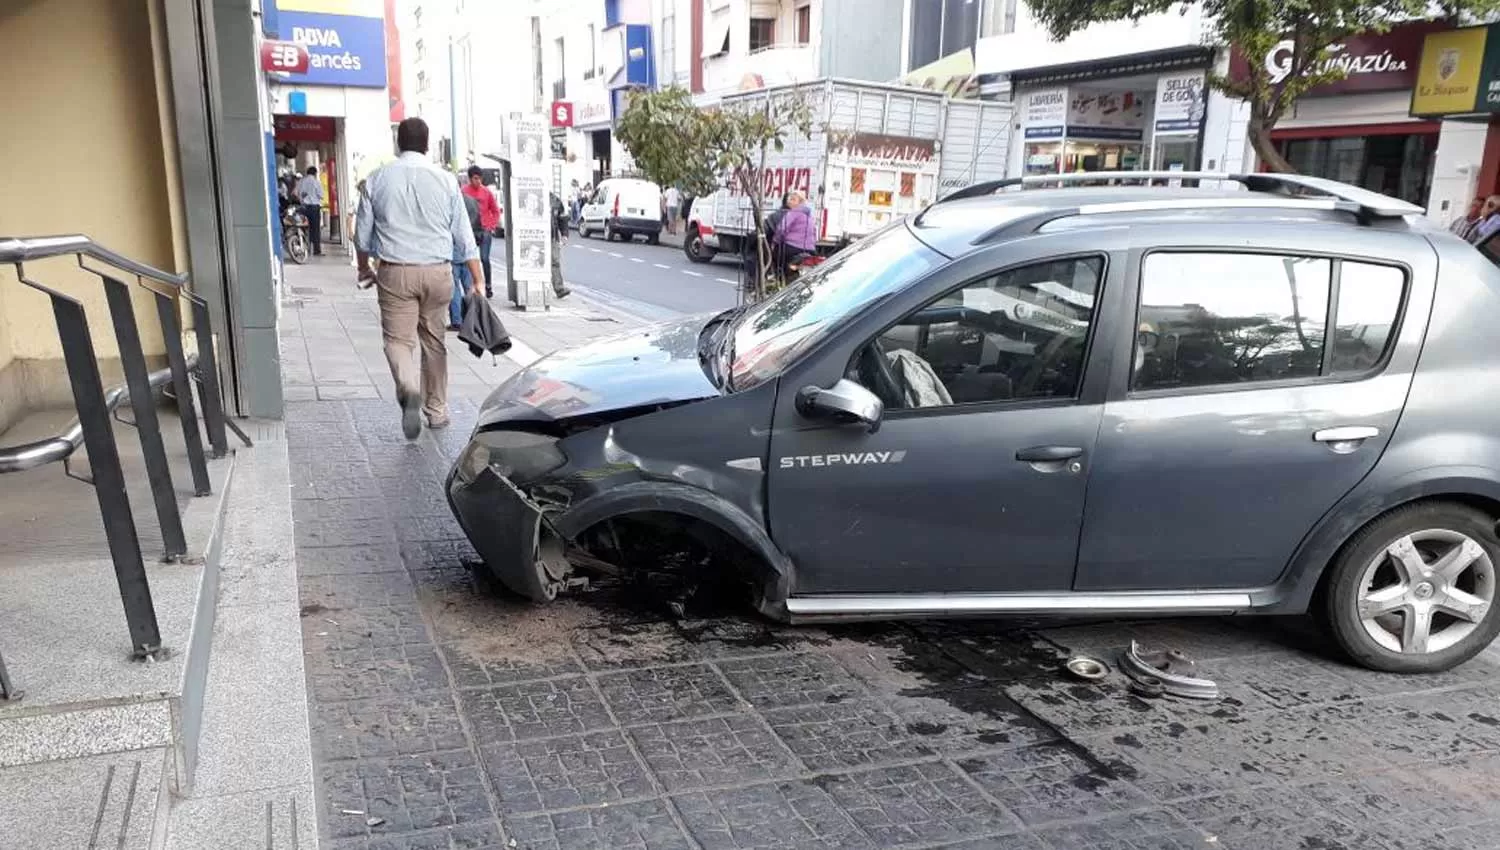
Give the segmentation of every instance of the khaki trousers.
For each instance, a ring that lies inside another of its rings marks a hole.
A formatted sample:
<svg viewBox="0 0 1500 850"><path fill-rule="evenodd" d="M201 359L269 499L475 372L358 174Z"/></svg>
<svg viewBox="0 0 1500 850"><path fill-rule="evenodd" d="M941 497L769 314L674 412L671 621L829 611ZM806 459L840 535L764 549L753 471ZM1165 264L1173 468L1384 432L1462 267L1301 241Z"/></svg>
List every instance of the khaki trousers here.
<svg viewBox="0 0 1500 850"><path fill-rule="evenodd" d="M398 400L420 393L429 422L447 421L447 354L444 338L448 321L448 310L453 291L453 275L451 263L428 266L402 266L382 264L377 269L377 286L385 353L396 385ZM416 363L419 342L421 367L419 379Z"/></svg>

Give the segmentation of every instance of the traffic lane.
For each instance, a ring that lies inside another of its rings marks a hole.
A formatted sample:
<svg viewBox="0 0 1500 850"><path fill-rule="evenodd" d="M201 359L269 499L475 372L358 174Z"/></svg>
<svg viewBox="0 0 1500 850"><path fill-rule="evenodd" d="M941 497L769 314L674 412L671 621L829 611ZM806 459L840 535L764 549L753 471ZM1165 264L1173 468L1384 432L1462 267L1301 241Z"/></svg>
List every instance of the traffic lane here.
<svg viewBox="0 0 1500 850"><path fill-rule="evenodd" d="M693 264L679 249L635 243L610 243L592 239L581 239L574 235L563 249L563 273L566 280L584 290L586 295L644 318L663 319L685 314L716 312L733 307L738 303L737 271L733 266Z"/></svg>

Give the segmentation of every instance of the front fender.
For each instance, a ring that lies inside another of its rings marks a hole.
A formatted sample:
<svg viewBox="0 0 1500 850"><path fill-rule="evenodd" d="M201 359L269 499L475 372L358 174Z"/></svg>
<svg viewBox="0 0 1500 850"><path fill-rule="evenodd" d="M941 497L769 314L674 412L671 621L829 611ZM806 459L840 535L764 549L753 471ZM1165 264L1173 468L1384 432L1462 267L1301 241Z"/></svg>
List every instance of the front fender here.
<svg viewBox="0 0 1500 850"><path fill-rule="evenodd" d="M565 537L572 539L602 521L635 513L652 512L676 513L703 521L724 532L759 557L765 571L759 578L758 609L767 616L783 620L787 618L785 603L792 586L793 566L770 538L765 529L743 510L732 503L707 491L681 484L652 481L638 481L611 488L572 504L566 511L549 517L554 528Z"/></svg>
<svg viewBox="0 0 1500 850"><path fill-rule="evenodd" d="M1444 465L1412 470L1378 485L1358 488L1328 512L1304 540L1281 579L1274 585L1252 596L1253 606L1267 613L1302 613L1307 610L1322 575L1345 542L1360 529L1381 515L1404 504L1429 498L1460 496L1477 496L1500 502L1500 470L1474 465Z"/></svg>

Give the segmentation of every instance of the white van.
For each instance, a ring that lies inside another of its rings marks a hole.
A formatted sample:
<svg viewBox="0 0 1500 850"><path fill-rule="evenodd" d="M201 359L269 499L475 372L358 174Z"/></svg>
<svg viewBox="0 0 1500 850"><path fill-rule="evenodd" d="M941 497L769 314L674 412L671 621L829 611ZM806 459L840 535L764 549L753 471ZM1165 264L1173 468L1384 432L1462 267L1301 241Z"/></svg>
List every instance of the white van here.
<svg viewBox="0 0 1500 850"><path fill-rule="evenodd" d="M602 233L609 242L618 239L630 240L636 235L644 235L650 244L658 244L662 225L662 194L658 185L646 180L631 178L611 178L601 181L594 194L582 208L579 227L580 235L586 237L595 233Z"/></svg>

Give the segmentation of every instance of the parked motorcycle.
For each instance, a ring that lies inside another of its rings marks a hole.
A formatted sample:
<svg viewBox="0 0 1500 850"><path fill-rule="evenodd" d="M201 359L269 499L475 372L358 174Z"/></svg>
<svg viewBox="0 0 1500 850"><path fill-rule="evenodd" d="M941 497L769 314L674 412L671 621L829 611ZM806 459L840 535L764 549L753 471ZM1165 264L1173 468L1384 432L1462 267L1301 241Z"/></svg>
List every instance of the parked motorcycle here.
<svg viewBox="0 0 1500 850"><path fill-rule="evenodd" d="M296 264L305 264L310 255L309 221L299 208L292 206L283 211L282 218L283 241L286 257Z"/></svg>

